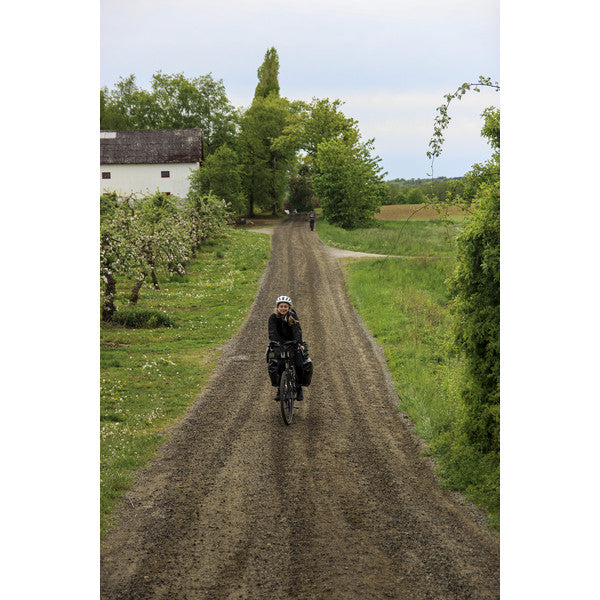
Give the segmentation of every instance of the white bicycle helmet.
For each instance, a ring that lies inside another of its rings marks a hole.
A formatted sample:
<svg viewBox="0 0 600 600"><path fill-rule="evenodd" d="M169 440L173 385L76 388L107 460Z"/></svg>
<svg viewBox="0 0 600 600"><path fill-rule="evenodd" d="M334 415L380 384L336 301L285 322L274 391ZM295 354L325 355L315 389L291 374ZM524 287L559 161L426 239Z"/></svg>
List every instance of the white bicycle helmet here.
<svg viewBox="0 0 600 600"><path fill-rule="evenodd" d="M279 296L276 301L276 305L277 307L280 303L284 302L290 305L290 307L292 306L292 302L291 298L285 295L281 295L283 296Z"/></svg>

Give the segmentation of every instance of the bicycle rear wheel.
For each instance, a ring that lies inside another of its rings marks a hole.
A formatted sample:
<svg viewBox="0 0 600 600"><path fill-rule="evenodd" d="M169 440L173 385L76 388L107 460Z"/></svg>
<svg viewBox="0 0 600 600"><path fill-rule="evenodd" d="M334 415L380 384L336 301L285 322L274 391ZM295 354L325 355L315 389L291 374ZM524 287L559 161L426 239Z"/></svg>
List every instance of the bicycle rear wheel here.
<svg viewBox="0 0 600 600"><path fill-rule="evenodd" d="M294 406L295 395L294 382L288 369L281 374L280 389L280 400L281 410L284 422L287 426L292 423Z"/></svg>

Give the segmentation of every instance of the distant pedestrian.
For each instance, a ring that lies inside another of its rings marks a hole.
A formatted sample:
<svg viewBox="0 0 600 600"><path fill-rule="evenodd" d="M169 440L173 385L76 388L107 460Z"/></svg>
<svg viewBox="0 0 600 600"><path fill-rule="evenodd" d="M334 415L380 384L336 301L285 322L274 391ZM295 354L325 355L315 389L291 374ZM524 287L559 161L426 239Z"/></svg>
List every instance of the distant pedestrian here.
<svg viewBox="0 0 600 600"><path fill-rule="evenodd" d="M314 229L316 217L316 213L312 209L309 213L309 218L310 230L313 231Z"/></svg>

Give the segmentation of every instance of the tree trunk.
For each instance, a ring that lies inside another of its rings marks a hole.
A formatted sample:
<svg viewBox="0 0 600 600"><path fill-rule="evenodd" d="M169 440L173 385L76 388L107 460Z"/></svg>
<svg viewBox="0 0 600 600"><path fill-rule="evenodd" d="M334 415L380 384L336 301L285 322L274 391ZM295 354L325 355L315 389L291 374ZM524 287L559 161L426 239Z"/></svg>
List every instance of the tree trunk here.
<svg viewBox="0 0 600 600"><path fill-rule="evenodd" d="M152 266L151 271L151 276L154 288L156 289L154 290L160 290L159 284L157 278L155 271L154 266Z"/></svg>
<svg viewBox="0 0 600 600"><path fill-rule="evenodd" d="M150 273L154 288L158 291L160 289L155 271L155 263L153 253L151 247L147 246L145 249L145 253L147 262L147 264L150 268Z"/></svg>
<svg viewBox="0 0 600 600"><path fill-rule="evenodd" d="M139 292L144 282L145 278L145 273L136 283L132 289L132 291L130 297L130 304L134 305L138 303L137 302L139 298Z"/></svg>
<svg viewBox="0 0 600 600"><path fill-rule="evenodd" d="M251 218L255 217L254 212L254 193L252 190L249 195L248 202L248 206L249 208L248 215Z"/></svg>
<svg viewBox="0 0 600 600"><path fill-rule="evenodd" d="M105 285L106 284L102 309L102 320L106 322L110 322L116 309L114 302L116 294L116 281L111 273L109 273L104 276Z"/></svg>
<svg viewBox="0 0 600 600"><path fill-rule="evenodd" d="M202 241L201 230L199 225L197 225L195 229L195 239L194 256L197 254L195 253L200 251L202 247Z"/></svg>

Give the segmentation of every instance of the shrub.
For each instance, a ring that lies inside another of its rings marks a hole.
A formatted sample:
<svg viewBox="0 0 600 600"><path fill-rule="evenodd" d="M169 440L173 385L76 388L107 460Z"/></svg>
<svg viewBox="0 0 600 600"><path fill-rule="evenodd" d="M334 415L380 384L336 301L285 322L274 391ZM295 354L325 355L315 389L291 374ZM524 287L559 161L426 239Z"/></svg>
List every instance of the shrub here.
<svg viewBox="0 0 600 600"><path fill-rule="evenodd" d="M145 309L131 308L124 308L115 312L112 319L114 323L122 325L129 328L148 328L171 327L175 326L173 319L166 313L162 311Z"/></svg>

